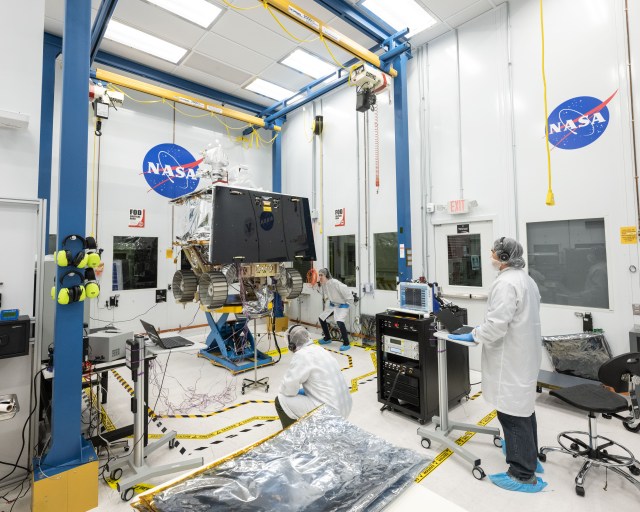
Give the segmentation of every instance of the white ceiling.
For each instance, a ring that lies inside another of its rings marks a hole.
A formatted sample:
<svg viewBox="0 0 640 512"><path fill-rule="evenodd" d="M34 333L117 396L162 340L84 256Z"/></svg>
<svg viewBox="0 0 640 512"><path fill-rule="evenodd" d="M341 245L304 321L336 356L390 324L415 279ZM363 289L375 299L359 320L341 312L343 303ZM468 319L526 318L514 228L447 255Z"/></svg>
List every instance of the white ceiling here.
<svg viewBox="0 0 640 512"><path fill-rule="evenodd" d="M314 79L278 63L299 46L332 64L333 59L321 41L298 42L285 33L272 16L257 0L226 0L239 8L258 7L250 10L237 10L228 6L221 0L207 0L224 10L208 30L172 14L143 0L119 0L113 15L114 19L188 49L184 58L176 65L103 38L100 49L150 67L155 68L255 103L267 106L274 104L272 100L241 88L258 77L294 91L302 88ZM493 8L507 0L416 0L439 20L437 24L414 37L410 42L415 46L431 40ZM366 48L374 46L375 42L312 0L293 0L295 4ZM45 31L59 36L63 35L64 0L45 0ZM278 19L291 34L299 39L314 39L314 34L273 10ZM342 63L354 58L343 50L328 43L335 58ZM92 0L92 19L96 15L101 1ZM347 0L355 4L357 0Z"/></svg>

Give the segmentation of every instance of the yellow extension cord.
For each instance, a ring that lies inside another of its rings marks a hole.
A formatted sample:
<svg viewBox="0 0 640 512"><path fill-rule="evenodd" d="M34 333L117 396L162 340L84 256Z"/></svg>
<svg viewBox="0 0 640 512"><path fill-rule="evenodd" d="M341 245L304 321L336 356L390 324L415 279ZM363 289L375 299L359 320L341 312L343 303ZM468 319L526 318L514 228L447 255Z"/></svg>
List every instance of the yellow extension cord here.
<svg viewBox="0 0 640 512"><path fill-rule="evenodd" d="M545 138L547 158L548 180L548 189L545 203L547 206L551 206L555 205L554 195L552 189L551 161L549 137L548 115L547 96L547 88L545 70L545 56L544 33L543 6L543 0L540 0L540 16L541 38L541 45L542 49L541 54L543 88L544 94L545 134Z"/></svg>

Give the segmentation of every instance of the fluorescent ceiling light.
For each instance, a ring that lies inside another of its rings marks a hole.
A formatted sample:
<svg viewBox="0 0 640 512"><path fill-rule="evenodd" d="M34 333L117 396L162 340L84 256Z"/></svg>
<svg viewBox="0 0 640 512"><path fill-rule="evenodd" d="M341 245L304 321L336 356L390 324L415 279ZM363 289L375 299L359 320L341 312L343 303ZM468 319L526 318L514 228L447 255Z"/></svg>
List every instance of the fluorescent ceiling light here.
<svg viewBox="0 0 640 512"><path fill-rule="evenodd" d="M212 4L205 0L146 0L149 2L175 14L204 28L208 28L220 13L222 9Z"/></svg>
<svg viewBox="0 0 640 512"><path fill-rule="evenodd" d="M144 52L168 61L173 63L177 63L186 54L187 50L164 40L118 22L112 19L109 23L106 31L104 37L108 39L124 45Z"/></svg>
<svg viewBox="0 0 640 512"><path fill-rule="evenodd" d="M294 96L297 92L289 90L267 81L257 78L244 88L248 90L275 100L280 101Z"/></svg>
<svg viewBox="0 0 640 512"><path fill-rule="evenodd" d="M281 63L291 68L317 79L328 75L336 70L336 67L310 53L301 49L297 49L282 61Z"/></svg>
<svg viewBox="0 0 640 512"><path fill-rule="evenodd" d="M360 4L364 7L394 28L398 30L408 27L409 31L408 38L413 36L437 23L439 21L434 18L421 6L414 0L395 0L391 2L384 0L365 0Z"/></svg>

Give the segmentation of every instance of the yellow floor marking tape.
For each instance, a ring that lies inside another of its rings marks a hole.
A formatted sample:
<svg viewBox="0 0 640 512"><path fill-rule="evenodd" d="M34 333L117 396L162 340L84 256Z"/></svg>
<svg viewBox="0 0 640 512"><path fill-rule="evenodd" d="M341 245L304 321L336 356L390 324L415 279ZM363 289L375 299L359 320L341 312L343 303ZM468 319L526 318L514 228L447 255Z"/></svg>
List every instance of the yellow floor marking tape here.
<svg viewBox="0 0 640 512"><path fill-rule="evenodd" d="M133 487L135 494L143 492L153 488L154 486L149 484L141 483ZM108 477L103 478L106 482L112 489L117 490L117 480L113 480Z"/></svg>
<svg viewBox="0 0 640 512"><path fill-rule="evenodd" d="M448 448L447 448L436 456L431 464L421 471L414 481L418 484L454 453ZM477 425L481 426L485 426L497 416L497 411L493 410L478 422ZM454 442L461 447L477 433L468 431Z"/></svg>
<svg viewBox="0 0 640 512"><path fill-rule="evenodd" d="M279 416L254 416L218 430L209 433L201 434L177 434L176 439L208 439L229 431L254 421L260 421L277 420ZM149 439L156 439L160 438L165 434L148 434Z"/></svg>
<svg viewBox="0 0 640 512"><path fill-rule="evenodd" d="M208 413L198 414L182 415L178 414L172 415L157 415L156 418L177 418L181 419L190 418L205 418L213 416L224 412L233 409L252 403L255 404L273 404L275 400L248 400L238 404L232 405L222 409Z"/></svg>
<svg viewBox="0 0 640 512"><path fill-rule="evenodd" d="M101 416L101 420L102 424L106 431L112 431L116 429L114 424L108 415L106 411L102 405L100 405ZM90 389L85 389L85 393L90 400L94 409L98 410L97 394L93 393Z"/></svg>
<svg viewBox="0 0 640 512"><path fill-rule="evenodd" d="M350 393L354 393L359 390L358 382L368 377L377 373L377 359L376 352L372 352L370 353L374 369L374 370L368 373L355 378L351 380L351 388Z"/></svg>

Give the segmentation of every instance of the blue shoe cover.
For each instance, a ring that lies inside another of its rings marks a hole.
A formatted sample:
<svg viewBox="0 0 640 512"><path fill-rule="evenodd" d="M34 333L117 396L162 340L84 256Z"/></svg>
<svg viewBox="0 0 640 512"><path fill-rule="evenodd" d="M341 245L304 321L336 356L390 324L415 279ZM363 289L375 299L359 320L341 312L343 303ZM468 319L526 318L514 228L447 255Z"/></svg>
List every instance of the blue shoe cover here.
<svg viewBox="0 0 640 512"><path fill-rule="evenodd" d="M318 343L322 345L330 344L333 341L331 340L326 340L322 338L320 339L318 339Z"/></svg>
<svg viewBox="0 0 640 512"><path fill-rule="evenodd" d="M534 484L529 484L520 482L506 473L497 473L499 474L489 475L491 482L500 487L506 490L529 493L534 493L542 491L548 484L539 477L537 477L537 482Z"/></svg>
<svg viewBox="0 0 640 512"><path fill-rule="evenodd" d="M535 473L539 473L540 474L544 473L544 469L540 461L538 459L537 461L537 465L535 471ZM506 444L504 440L502 442L502 451L506 458Z"/></svg>
<svg viewBox="0 0 640 512"><path fill-rule="evenodd" d="M345 351L350 349L352 347L349 345L342 345L339 350L341 351Z"/></svg>

